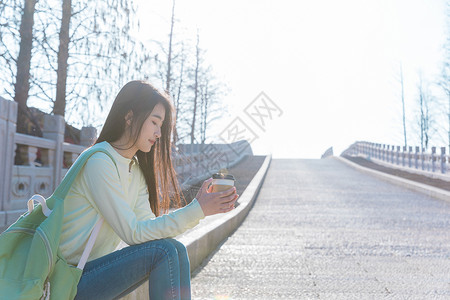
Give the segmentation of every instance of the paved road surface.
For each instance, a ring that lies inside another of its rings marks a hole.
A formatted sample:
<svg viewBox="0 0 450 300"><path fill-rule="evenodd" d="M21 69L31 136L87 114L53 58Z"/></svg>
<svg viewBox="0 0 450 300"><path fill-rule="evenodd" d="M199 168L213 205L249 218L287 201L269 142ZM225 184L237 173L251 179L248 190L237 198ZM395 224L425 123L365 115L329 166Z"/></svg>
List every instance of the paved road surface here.
<svg viewBox="0 0 450 300"><path fill-rule="evenodd" d="M357 171L335 159L331 158L323 160L273 160L255 205L242 225L192 278L193 299L450 299L450 202L434 199L385 182Z"/></svg>

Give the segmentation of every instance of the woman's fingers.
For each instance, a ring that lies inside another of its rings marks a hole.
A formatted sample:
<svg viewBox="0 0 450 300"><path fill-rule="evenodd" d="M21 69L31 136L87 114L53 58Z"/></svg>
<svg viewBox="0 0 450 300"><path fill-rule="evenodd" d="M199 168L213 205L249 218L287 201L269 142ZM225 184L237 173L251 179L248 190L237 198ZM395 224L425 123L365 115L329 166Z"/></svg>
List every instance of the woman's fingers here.
<svg viewBox="0 0 450 300"><path fill-rule="evenodd" d="M232 208L221 209L220 213L221 212L222 213L226 213L232 211L234 208L234 206L230 207Z"/></svg>
<svg viewBox="0 0 450 300"><path fill-rule="evenodd" d="M236 188L234 187L233 187L229 189L224 191L219 192L218 191L219 197L227 197L227 196L235 193L236 192Z"/></svg>
<svg viewBox="0 0 450 300"><path fill-rule="evenodd" d="M238 195L234 195L230 200L220 203L220 207L219 205L221 211L229 209L233 209L237 198L238 198Z"/></svg>
<svg viewBox="0 0 450 300"><path fill-rule="evenodd" d="M221 211L222 212L227 212L233 210L235 208L234 205L236 201L235 200L237 199L238 195L236 195L234 199L232 200L234 201L231 201L225 204L222 204L225 206L222 206Z"/></svg>
<svg viewBox="0 0 450 300"><path fill-rule="evenodd" d="M237 194L233 194L229 195L230 196L220 198L220 203L225 204L233 201L236 200L239 195Z"/></svg>
<svg viewBox="0 0 450 300"><path fill-rule="evenodd" d="M212 178L208 178L210 179L205 180L199 190L198 190L196 198L198 199L200 197L204 194L208 193L208 189L209 185L212 181Z"/></svg>
<svg viewBox="0 0 450 300"><path fill-rule="evenodd" d="M201 189L206 192L208 189L209 185L212 181L214 179L210 178L206 180L205 180L202 185Z"/></svg>
<svg viewBox="0 0 450 300"><path fill-rule="evenodd" d="M209 215L228 212L234 209L234 205L236 200L239 196L236 192L236 187L231 187L230 189L220 192L216 192L212 193L207 191L210 189L210 185L212 177L204 182L201 188L200 188L198 200L205 214L205 215Z"/></svg>

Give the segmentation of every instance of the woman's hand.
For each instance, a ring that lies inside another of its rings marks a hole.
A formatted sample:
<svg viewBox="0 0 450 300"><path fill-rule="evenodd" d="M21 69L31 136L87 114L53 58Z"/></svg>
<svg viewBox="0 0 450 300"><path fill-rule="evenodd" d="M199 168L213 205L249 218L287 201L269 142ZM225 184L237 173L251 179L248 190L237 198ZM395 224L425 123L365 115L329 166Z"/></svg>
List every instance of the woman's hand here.
<svg viewBox="0 0 450 300"><path fill-rule="evenodd" d="M236 194L236 189L237 188L233 187L225 191L212 193L211 190L211 186L208 185L214 180L211 178L205 180L197 194L196 198L200 205L202 209L205 216L213 215L219 213L223 213L228 212L234 209L234 204L239 195Z"/></svg>

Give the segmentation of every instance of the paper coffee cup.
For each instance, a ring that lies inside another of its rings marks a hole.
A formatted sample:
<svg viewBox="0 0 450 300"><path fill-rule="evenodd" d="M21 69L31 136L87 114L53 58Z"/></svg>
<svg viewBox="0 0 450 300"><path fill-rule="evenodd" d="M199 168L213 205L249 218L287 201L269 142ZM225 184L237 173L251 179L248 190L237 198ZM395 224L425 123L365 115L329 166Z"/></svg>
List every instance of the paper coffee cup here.
<svg viewBox="0 0 450 300"><path fill-rule="evenodd" d="M227 190L234 186L234 184L235 180L233 175L229 174L226 175L221 173L215 173L217 174L213 174L212 179L213 177L212 184L212 192L219 192Z"/></svg>

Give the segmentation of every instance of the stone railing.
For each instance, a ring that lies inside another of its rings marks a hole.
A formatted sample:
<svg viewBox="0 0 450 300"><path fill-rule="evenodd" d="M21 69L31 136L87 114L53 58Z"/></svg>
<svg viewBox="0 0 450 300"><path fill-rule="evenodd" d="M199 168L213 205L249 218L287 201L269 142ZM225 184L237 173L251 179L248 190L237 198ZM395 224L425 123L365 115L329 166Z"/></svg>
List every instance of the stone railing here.
<svg viewBox="0 0 450 300"><path fill-rule="evenodd" d="M418 147L405 147L365 142L360 141L353 144L340 155L360 156L375 162L388 165L416 173L420 173L426 175L430 175L433 177L439 177L445 179L450 179L449 169L450 171L450 155L446 154L446 148L441 146L439 155L436 151L436 147L431 147L431 152L426 152Z"/></svg>
<svg viewBox="0 0 450 300"><path fill-rule="evenodd" d="M183 144L179 145L177 152L174 156L174 165L178 175L178 177L182 185L189 185L220 170L229 168L236 164L246 156L249 155L253 155L251 148L248 142L244 140L229 144Z"/></svg>
<svg viewBox="0 0 450 300"><path fill-rule="evenodd" d="M64 136L65 124L62 116L46 115L44 119L43 138L16 133L17 106L16 102L6 100L0 97L0 230L13 222L25 211L27 200L34 194L40 194L46 197L50 196L54 189L61 181L68 169L83 150L94 142L96 138L96 129L91 127L83 127L81 131L81 145L75 145L64 142ZM230 144L186 145L180 145L178 150L173 153L174 166L180 182L184 188L218 170L231 167L247 155L252 155L251 148L246 140Z"/></svg>
<svg viewBox="0 0 450 300"><path fill-rule="evenodd" d="M44 119L43 138L16 133L17 103L0 98L0 218L0 228L10 224L21 214L25 211L27 200L34 194L40 194L46 197L50 196L54 189L61 181L68 169L84 149L95 141L96 135L96 128L84 127L81 131L81 145L76 145L64 142L65 123L62 116L45 115Z"/></svg>

